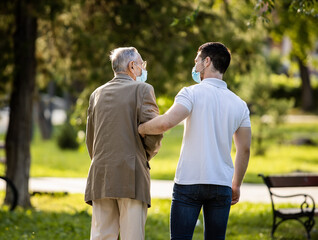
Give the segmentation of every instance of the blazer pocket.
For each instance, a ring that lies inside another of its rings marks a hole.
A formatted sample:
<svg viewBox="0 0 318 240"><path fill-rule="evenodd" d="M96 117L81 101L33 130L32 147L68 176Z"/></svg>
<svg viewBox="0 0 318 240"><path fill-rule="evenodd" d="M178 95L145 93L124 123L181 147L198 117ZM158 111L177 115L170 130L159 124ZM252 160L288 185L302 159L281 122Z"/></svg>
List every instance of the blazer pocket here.
<svg viewBox="0 0 318 240"><path fill-rule="evenodd" d="M135 175L136 161L136 157L131 155L132 156L127 156L122 158L118 158L122 160L118 160L116 165L112 167L107 169L106 178L107 191L113 193L116 197L129 198L135 198Z"/></svg>

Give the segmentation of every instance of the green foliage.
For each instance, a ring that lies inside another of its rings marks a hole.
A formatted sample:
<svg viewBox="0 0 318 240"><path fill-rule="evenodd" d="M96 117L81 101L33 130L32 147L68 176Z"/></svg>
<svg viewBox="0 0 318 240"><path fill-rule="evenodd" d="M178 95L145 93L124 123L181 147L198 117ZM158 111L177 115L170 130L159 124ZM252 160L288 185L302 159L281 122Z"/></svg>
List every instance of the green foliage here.
<svg viewBox="0 0 318 240"><path fill-rule="evenodd" d="M52 56L52 50L54 47L54 37L49 30L53 24L57 15L62 13L64 9L70 5L69 1L63 0L48 0L44 1L28 1L28 8L32 9L31 14L38 19L38 30L40 42L37 42L37 49L38 51L36 55L39 69L36 71L48 73L51 65L50 61L44 62L42 57L43 55L50 56L50 60L56 61L57 56ZM0 36L1 40L0 47L1 56L0 61L0 95L4 94L8 95L11 91L10 87L14 74L14 41L13 39L16 28L15 23L15 10L17 3L17 1L2 0L0 4ZM50 39L50 43L46 46L46 50L41 48L41 39L45 35ZM43 23L44 21L48 24L45 27ZM59 68L55 68L54 71L59 71ZM20 4L26 4L23 0ZM44 66L45 63L48 66Z"/></svg>
<svg viewBox="0 0 318 240"><path fill-rule="evenodd" d="M293 90L291 89L299 88L301 85L301 80L297 77L289 77L283 74L280 75L276 74L271 74L270 77L270 83L273 88L273 89L278 90L276 89L284 88L286 92Z"/></svg>
<svg viewBox="0 0 318 240"><path fill-rule="evenodd" d="M163 114L173 105L174 99L170 97L165 96L161 96L157 98L157 104L159 108L160 114Z"/></svg>
<svg viewBox="0 0 318 240"><path fill-rule="evenodd" d="M144 60L148 61L148 83L153 85L157 96L172 99L181 88L192 84L191 72L198 47L203 43L209 41L217 41L224 42L232 52L232 62L229 70L225 77L227 82L232 83L231 87L235 89L234 80L235 75L248 72L251 64L257 57L263 44L264 31L259 24L252 28L247 27L249 16L253 11L252 3L244 1L238 5L236 1L225 2L219 1L212 2L206 1L143 1L120 2L116 1L101 2L90 1L80 4L74 4L70 12L63 15L64 22L56 18L56 27L61 33L57 36L64 36L61 32L70 32L66 34L71 42L69 55L70 71L69 77L75 90L79 92L83 91L76 105L76 112L73 116L80 129L84 129L86 119L87 103L90 91L112 79L113 74L108 57L109 52L116 47L134 45L139 51Z"/></svg>
<svg viewBox="0 0 318 240"><path fill-rule="evenodd" d="M239 77L239 82L241 82L241 94L239 94L250 106L251 115L253 116L252 120L253 130L253 145L255 149L255 155L261 154L259 155L265 154L266 150L266 146L264 144L265 139L274 137L275 131L274 131L277 127L277 125L283 123L284 117L287 113L289 109L293 106L293 100L281 99L275 99L271 98L273 90L269 76L270 75L266 68L262 67L256 64L254 69L247 75Z"/></svg>
<svg viewBox="0 0 318 240"><path fill-rule="evenodd" d="M286 71L282 63L282 59L280 51L276 50L271 50L269 55L266 59L266 64L269 68L274 74L280 74L285 72Z"/></svg>
<svg viewBox="0 0 318 240"><path fill-rule="evenodd" d="M78 149L79 145L79 144L77 141L77 133L70 123L66 122L62 127L57 137L57 141L58 145L61 149L71 149L75 150Z"/></svg>
<svg viewBox="0 0 318 240"><path fill-rule="evenodd" d="M259 2L258 0L254 8L255 9L255 13L252 15L251 19L251 23L254 25L258 18L259 18L264 22L269 22L268 14L272 12L274 8L275 2L275 0L260 0Z"/></svg>
<svg viewBox="0 0 318 240"><path fill-rule="evenodd" d="M84 196L80 194L73 194L66 196L54 197L42 195L31 198L32 204L36 208L26 210L18 209L12 213L5 210L0 210L0 217L2 220L0 223L0 238L6 240L19 240L24 239L29 240L33 239L42 240L56 240L54 239L77 240L88 239L90 234L91 214L91 207L84 203ZM266 204L241 202L236 205L232 206L227 230L226 239L233 240L271 240L270 235L272 220L271 204ZM145 240L164 240L169 239L169 220L171 200L167 199L152 199L152 206L149 210L145 230ZM304 239L305 230L300 224L294 221L288 221L280 225L275 233L276 239L288 239L299 240ZM196 226L193 239L199 240L203 240L203 217L201 212L199 217L200 223ZM317 239L317 225L315 225L312 232L312 239ZM286 204L280 206L290 206Z"/></svg>
<svg viewBox="0 0 318 240"><path fill-rule="evenodd" d="M76 129L84 131L86 130L87 111L89 103L89 98L91 94L91 93L95 90L90 87L84 89L77 100L75 104L73 113L72 113L70 121L72 125L76 127Z"/></svg>
<svg viewBox="0 0 318 240"><path fill-rule="evenodd" d="M301 79L298 77L289 77L283 74L280 75L272 74L270 76L270 83L272 87L272 89L271 98L276 99L294 99L294 105L293 107L297 108L301 107L301 96L302 92L301 85ZM312 85L313 93L315 100L313 101L318 102L318 84L317 77L312 76Z"/></svg>
<svg viewBox="0 0 318 240"><path fill-rule="evenodd" d="M10 91L10 87L9 83L12 81L13 73L13 42L11 38L8 38L8 36L13 36L14 30L14 17L8 13L4 13L0 10L0 50L1 54L0 63L0 108L5 103L7 104L6 100ZM1 3L0 8L3 3Z"/></svg>
<svg viewBox="0 0 318 240"><path fill-rule="evenodd" d="M299 16L318 18L318 4L317 0L290 0L285 2L284 6L285 8L284 10L289 12L292 14L296 14ZM269 18L268 15L273 12L276 7L277 9L277 4L274 3L280 1L270 0L258 0L256 6L255 4L256 16L260 17L267 22L269 22Z"/></svg>
<svg viewBox="0 0 318 240"><path fill-rule="evenodd" d="M313 30L317 26L318 13L318 2L309 0L289 0L283 1L265 0L261 0L257 2L263 6L261 10L268 20L267 28L270 36L275 42L281 42L284 37L288 37L291 41L292 48L289 54L290 60L297 62L299 69L298 71L302 79L302 110L314 110L317 106L317 102L312 94L312 87L310 83L310 72L309 68L313 67L313 61L312 54L315 50L318 37L318 32Z"/></svg>
<svg viewBox="0 0 318 240"><path fill-rule="evenodd" d="M311 16L315 18L318 18L318 4L317 0L297 0L299 1L293 0L290 6L290 11L296 12L299 14L305 15L307 16Z"/></svg>

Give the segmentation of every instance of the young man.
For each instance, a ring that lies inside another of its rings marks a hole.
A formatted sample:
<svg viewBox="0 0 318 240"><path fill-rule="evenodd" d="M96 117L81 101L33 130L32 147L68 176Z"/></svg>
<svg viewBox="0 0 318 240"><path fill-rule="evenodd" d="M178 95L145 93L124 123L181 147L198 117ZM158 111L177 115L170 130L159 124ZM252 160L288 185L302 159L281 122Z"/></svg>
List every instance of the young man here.
<svg viewBox="0 0 318 240"><path fill-rule="evenodd" d="M110 58L115 76L112 80L98 88L92 93L89 103L86 134L86 141L89 154L92 160L87 181L85 196L85 201L93 206L91 233L91 240L117 240L120 232L121 240L144 240L144 228L147 215L147 209L150 205L150 187L149 160L158 152L162 135L154 136L147 136L142 139L137 130L138 125L158 116L159 112L156 103L153 87L145 82L147 78L146 64L134 47L118 48L112 51Z"/></svg>
<svg viewBox="0 0 318 240"><path fill-rule="evenodd" d="M140 134L161 134L185 119L184 136L179 160L175 176L171 210L170 228L172 240L177 239L187 240L192 238L196 222L201 209L203 206L204 224L204 235L206 240L218 240L225 239L226 228L231 204L235 204L239 201L241 184L248 165L251 139L251 133L249 111L245 102L227 88L227 84L222 79L225 72L230 64L231 56L229 51L223 44L215 42L208 42L199 47L192 72L193 80L200 84L184 88L177 95L173 106L164 114L144 124L140 125L138 129ZM230 155L233 135L236 148L235 169Z"/></svg>

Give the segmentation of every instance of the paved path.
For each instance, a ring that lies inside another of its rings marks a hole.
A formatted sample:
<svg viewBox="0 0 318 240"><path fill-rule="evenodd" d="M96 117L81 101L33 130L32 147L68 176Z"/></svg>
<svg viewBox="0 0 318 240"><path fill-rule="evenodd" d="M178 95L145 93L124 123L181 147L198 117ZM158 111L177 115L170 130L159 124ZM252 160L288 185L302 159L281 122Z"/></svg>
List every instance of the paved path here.
<svg viewBox="0 0 318 240"><path fill-rule="evenodd" d="M29 186L30 188L30 192L36 191L45 192L59 192L80 193L84 193L85 189L86 179L84 178L62 178L40 177L35 178L31 178ZM270 199L268 191L264 184L252 184L244 183L241 188L241 201L258 202L266 203L270 203ZM152 198L171 198L173 185L173 181L161 180L151 180L151 194ZM317 203L318 201L318 187L310 187L306 188L280 188L275 191L281 195L288 195L298 193L307 193L313 196ZM0 189L3 189L4 187L3 183L0 182ZM297 201L297 198L293 200L293 201ZM276 200L279 202L279 199Z"/></svg>

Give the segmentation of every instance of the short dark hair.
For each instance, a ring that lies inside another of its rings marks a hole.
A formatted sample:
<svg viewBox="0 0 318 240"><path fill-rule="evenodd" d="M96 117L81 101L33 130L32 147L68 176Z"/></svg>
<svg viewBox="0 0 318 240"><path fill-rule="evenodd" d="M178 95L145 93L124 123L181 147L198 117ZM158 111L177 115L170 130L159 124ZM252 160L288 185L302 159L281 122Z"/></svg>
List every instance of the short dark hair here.
<svg viewBox="0 0 318 240"><path fill-rule="evenodd" d="M231 55L230 51L224 44L217 42L207 42L199 47L198 52L201 52L200 56L204 59L209 56L211 60L215 69L219 71L220 73L224 74L228 67L230 63L231 59Z"/></svg>

